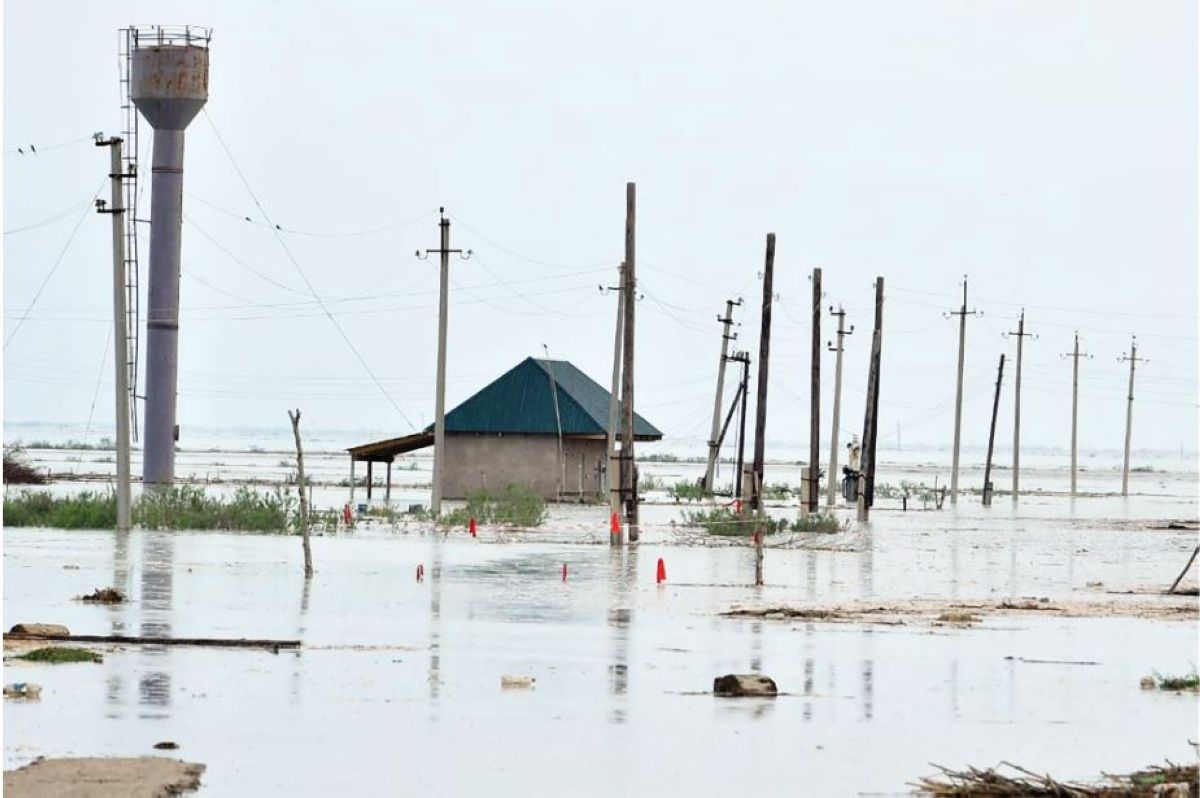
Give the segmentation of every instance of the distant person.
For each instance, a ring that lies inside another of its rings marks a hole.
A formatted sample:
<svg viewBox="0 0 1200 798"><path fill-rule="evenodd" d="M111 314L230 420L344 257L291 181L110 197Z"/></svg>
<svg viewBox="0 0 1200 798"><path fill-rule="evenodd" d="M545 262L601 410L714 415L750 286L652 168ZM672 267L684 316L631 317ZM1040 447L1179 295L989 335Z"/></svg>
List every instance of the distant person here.
<svg viewBox="0 0 1200 798"><path fill-rule="evenodd" d="M858 472L860 469L861 445L856 434L854 435L850 443L847 444L849 469L854 472Z"/></svg>

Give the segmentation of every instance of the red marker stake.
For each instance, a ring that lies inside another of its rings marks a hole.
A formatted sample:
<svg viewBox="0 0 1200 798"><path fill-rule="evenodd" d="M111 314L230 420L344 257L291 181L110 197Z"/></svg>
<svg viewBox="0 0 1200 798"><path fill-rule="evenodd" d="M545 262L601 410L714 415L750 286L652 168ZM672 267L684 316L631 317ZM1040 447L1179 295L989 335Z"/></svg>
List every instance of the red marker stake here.
<svg viewBox="0 0 1200 798"><path fill-rule="evenodd" d="M563 563L562 568L562 580L564 583L567 581L568 573L568 567L566 563Z"/></svg>
<svg viewBox="0 0 1200 798"><path fill-rule="evenodd" d="M621 531L619 517L615 512L611 514L610 523L610 532L613 537L618 537Z"/></svg>
<svg viewBox="0 0 1200 798"><path fill-rule="evenodd" d="M477 529L476 518L472 517L469 522L469 532L472 537L477 537Z"/></svg>
<svg viewBox="0 0 1200 798"><path fill-rule="evenodd" d="M666 581L667 578L664 560L659 557L657 564L657 568L656 583L660 584Z"/></svg>
<svg viewBox="0 0 1200 798"><path fill-rule="evenodd" d="M416 582L423 582L424 572L423 564L418 564L416 571Z"/></svg>

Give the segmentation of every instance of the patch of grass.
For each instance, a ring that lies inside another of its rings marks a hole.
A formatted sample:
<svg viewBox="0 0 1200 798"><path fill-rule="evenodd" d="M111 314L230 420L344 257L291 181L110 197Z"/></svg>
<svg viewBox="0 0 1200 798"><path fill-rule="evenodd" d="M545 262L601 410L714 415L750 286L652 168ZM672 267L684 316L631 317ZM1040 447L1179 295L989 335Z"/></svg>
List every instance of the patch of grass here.
<svg viewBox="0 0 1200 798"><path fill-rule="evenodd" d="M280 487L269 493L261 493L241 486L229 500L208 496L203 489L193 486L181 486L170 489L150 491L144 494L135 507L134 522L147 529L248 531L253 532L286 533L299 529L299 519L294 507L299 501Z"/></svg>
<svg viewBox="0 0 1200 798"><path fill-rule="evenodd" d="M785 501L795 495L795 491L789 486L783 483L771 483L763 486L763 498L768 500L779 501Z"/></svg>
<svg viewBox="0 0 1200 798"><path fill-rule="evenodd" d="M757 528L763 528L766 534L773 534L788 527L786 521L765 516L762 518L746 513L739 514L726 507L717 507L710 510L682 511L683 525L701 528L709 534L728 537L750 537Z"/></svg>
<svg viewBox="0 0 1200 798"><path fill-rule="evenodd" d="M61 647L46 647L33 650L23 655L19 655L15 658L29 661L56 664L84 662L102 662L102 656L95 652L84 649Z"/></svg>
<svg viewBox="0 0 1200 798"><path fill-rule="evenodd" d="M968 611L962 610L947 610L939 615L936 620L940 622L960 624L969 624L978 622L981 619Z"/></svg>
<svg viewBox="0 0 1200 798"><path fill-rule="evenodd" d="M1183 676L1165 676L1154 671L1151 676L1143 679L1142 683L1144 687L1176 692L1189 691L1193 692L1200 691L1200 674L1194 673Z"/></svg>
<svg viewBox="0 0 1200 798"><path fill-rule="evenodd" d="M652 474L646 474L641 477L638 490L640 494L644 494L649 492L666 490L667 488L662 479Z"/></svg>
<svg viewBox="0 0 1200 798"><path fill-rule="evenodd" d="M21 527L36 526L69 529L110 529L116 526L116 494L85 491L73 496L55 497L45 492L24 491L11 498L5 496L3 504L4 526Z"/></svg>
<svg viewBox="0 0 1200 798"><path fill-rule="evenodd" d="M481 524L492 524L528 528L540 526L546 520L547 510L544 501L534 491L510 483L501 493L495 494L486 490L478 490L467 495L466 506L444 514L436 521L442 526L468 527L471 517Z"/></svg>
<svg viewBox="0 0 1200 798"><path fill-rule="evenodd" d="M819 512L797 518L790 527L790 531L805 533L835 533L843 531L849 527L848 522L840 522L833 513Z"/></svg>
<svg viewBox="0 0 1200 798"><path fill-rule="evenodd" d="M692 482L684 480L676 483L668 489L669 493L677 502L681 500L688 501L694 501L703 499L706 495L706 493L701 482Z"/></svg>

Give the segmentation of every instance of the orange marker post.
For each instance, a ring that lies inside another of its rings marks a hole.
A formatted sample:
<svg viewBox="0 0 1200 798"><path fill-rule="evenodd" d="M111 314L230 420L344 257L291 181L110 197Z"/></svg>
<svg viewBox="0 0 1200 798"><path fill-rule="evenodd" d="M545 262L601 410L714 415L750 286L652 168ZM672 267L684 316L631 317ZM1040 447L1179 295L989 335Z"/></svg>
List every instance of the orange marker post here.
<svg viewBox="0 0 1200 798"><path fill-rule="evenodd" d="M664 560L659 557L657 564L656 584L661 584L665 582L667 578Z"/></svg>

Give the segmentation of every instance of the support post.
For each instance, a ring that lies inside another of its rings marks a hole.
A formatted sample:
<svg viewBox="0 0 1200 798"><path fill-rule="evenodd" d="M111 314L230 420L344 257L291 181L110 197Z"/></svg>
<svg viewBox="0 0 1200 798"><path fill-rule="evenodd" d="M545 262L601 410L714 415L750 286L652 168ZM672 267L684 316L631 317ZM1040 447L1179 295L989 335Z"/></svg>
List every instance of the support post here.
<svg viewBox="0 0 1200 798"><path fill-rule="evenodd" d="M836 503L838 479L837 475L840 422L840 412L844 342L844 337L853 333L854 329L852 324L848 332L844 327L845 313L841 307L835 312L831 305L830 313L838 319L836 346L829 344L829 350L836 353L835 368L835 382L830 455L826 505L832 508Z"/></svg>
<svg viewBox="0 0 1200 798"><path fill-rule="evenodd" d="M963 300L960 310L949 312L946 317L959 316L959 343L958 350L954 429L950 494L951 504L957 504L960 454L964 368L965 354L965 323L968 315L979 315L973 310L967 311L967 279L964 274L963 287Z"/></svg>
<svg viewBox="0 0 1200 798"><path fill-rule="evenodd" d="M607 437L608 465L606 471L606 486L608 490L610 505L610 513L619 513L621 509L621 494L620 463L617 450L618 430L618 399L621 388L621 364L622 356L625 294L624 289L625 267L623 262L619 268L618 299L615 329L613 359ZM611 542L619 545L621 541L618 535L613 535Z"/></svg>
<svg viewBox="0 0 1200 798"><path fill-rule="evenodd" d="M349 500L352 505L355 499L356 477L355 472L356 460L353 454L351 454L350 461L350 487Z"/></svg>
<svg viewBox="0 0 1200 798"><path fill-rule="evenodd" d="M763 276L763 297L762 302L758 383L756 407L755 447L754 452L751 505L754 510L760 509L762 502L761 490L764 480L765 437L771 317L773 301L773 273L775 249L775 233L768 233L766 240L765 264Z"/></svg>
<svg viewBox="0 0 1200 798"><path fill-rule="evenodd" d="M386 477L385 498L385 502L390 505L391 498L392 474L392 460L388 460L386 464Z"/></svg>
<svg viewBox="0 0 1200 798"><path fill-rule="evenodd" d="M303 454L299 426L301 414L298 408L294 412L288 411L294 435L297 460L297 471L300 512L300 520L303 542L304 568L305 579L311 579L313 575L313 570L310 540L309 507L306 492L306 481L304 473Z"/></svg>
<svg viewBox="0 0 1200 798"><path fill-rule="evenodd" d="M743 480L748 394L748 385L750 358L748 352L743 351L735 354L733 358L742 364L742 370L740 396L738 445L736 458L734 498L740 501L743 496Z"/></svg>
<svg viewBox="0 0 1200 798"><path fill-rule="evenodd" d="M990 478L995 434L1005 358L1003 352L1000 356L989 436L987 454L985 462L984 484L982 494L982 504L990 507L992 500L992 488Z"/></svg>
<svg viewBox="0 0 1200 798"><path fill-rule="evenodd" d="M372 498L373 486L373 460L367 460L367 498L369 502Z"/></svg>
<svg viewBox="0 0 1200 798"><path fill-rule="evenodd" d="M1019 316L1018 331L1008 334L1017 337L1017 351L1016 368L1014 384L1014 433L1012 469L1012 498L1015 503L1019 498L1020 414L1022 363L1023 341L1024 337L1035 337L1024 330L1024 308Z"/></svg>
<svg viewBox="0 0 1200 798"><path fill-rule="evenodd" d="M1127 408L1122 483L1122 496L1128 496L1128 487L1130 467L1131 438L1132 415L1134 396L1134 381L1136 362L1140 361L1147 362L1145 358L1139 358L1137 354L1136 335L1132 337L1130 355L1118 358L1118 362L1128 361L1130 365L1130 370L1127 400Z"/></svg>
<svg viewBox="0 0 1200 798"><path fill-rule="evenodd" d="M1078 407L1079 363L1080 357L1089 359L1093 356L1086 353L1081 353L1079 347L1079 336L1076 330L1074 337L1074 344L1073 351L1059 357L1069 357L1073 360L1071 441L1071 456L1070 495L1074 498L1077 494L1077 429Z"/></svg>
<svg viewBox="0 0 1200 798"><path fill-rule="evenodd" d="M634 444L634 363L636 284L635 238L636 218L636 185L632 182L627 182L626 189L625 256L622 390L622 444L621 455L622 493L625 504L625 527L629 543L636 543L639 537L638 526L638 486L636 476Z"/></svg>
<svg viewBox="0 0 1200 798"><path fill-rule="evenodd" d="M123 202L123 143L121 138L113 137L107 140L96 139L97 146L109 146L110 152L111 208L97 208L102 213L112 214L114 378L116 449L116 480L117 532L128 532L131 527L131 489L129 393L126 295L125 210Z"/></svg>
<svg viewBox="0 0 1200 798"><path fill-rule="evenodd" d="M730 341L736 339L736 334L731 335L732 315L733 306L742 304L740 299L736 302L727 299L725 317L718 316L717 320L722 324L722 337L711 431L708 443L709 451L703 486L705 493L712 493L715 471L719 453L720 441L719 441L721 410L722 404L726 363L728 359L728 348Z"/></svg>
<svg viewBox="0 0 1200 798"><path fill-rule="evenodd" d="M812 309L811 360L810 418L809 474L806 505L808 512L817 512L820 490L819 459L820 407L821 323L821 285L822 271L819 267L812 270Z"/></svg>

